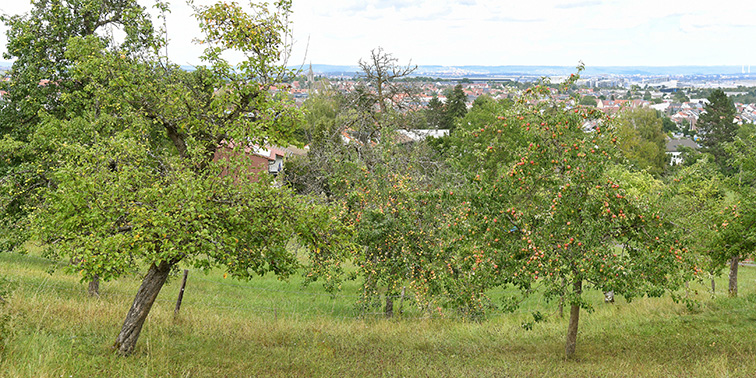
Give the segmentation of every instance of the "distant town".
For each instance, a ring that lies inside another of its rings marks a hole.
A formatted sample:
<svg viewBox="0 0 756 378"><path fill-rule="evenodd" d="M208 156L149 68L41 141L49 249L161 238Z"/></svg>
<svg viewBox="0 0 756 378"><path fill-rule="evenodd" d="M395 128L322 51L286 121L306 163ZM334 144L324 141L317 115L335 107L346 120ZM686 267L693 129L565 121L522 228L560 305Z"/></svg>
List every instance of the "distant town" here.
<svg viewBox="0 0 756 378"><path fill-rule="evenodd" d="M659 111L674 122L677 127L674 137L693 136L696 129L695 125L702 111L708 95L714 88L722 88L734 101L738 112L737 123L756 123L756 73L751 74L751 66L736 66L620 67L606 67L586 68L574 89L584 97L583 105L595 106L606 113L615 113L624 108L649 107ZM424 108L434 96L444 103L447 91L457 84L461 84L467 96L467 104L470 108L477 97L485 95L497 100L514 96L523 88L545 79L554 84L561 83L577 70L573 67L523 66L504 66L494 67L472 66L461 67L419 66L407 80L414 81L420 86L420 94L415 100ZM292 83L291 92L298 104L302 104L310 92L308 83L324 78L335 89L344 93L353 91L360 80L359 66L348 66L311 65L307 67L299 67L300 77Z"/></svg>
<svg viewBox="0 0 756 378"><path fill-rule="evenodd" d="M650 107L658 111L673 121L677 127L672 134L678 138L695 135L696 124L711 89L722 88L733 100L738 112L737 123L756 123L756 66L753 73L750 65L736 66L670 66L664 67L642 66L587 67L573 89L584 97L583 105L595 106L606 113L615 113L623 108ZM461 84L467 97L468 109L479 96L488 96L495 100L513 97L521 90L539 81L546 80L554 85L560 83L577 71L575 67L559 66L418 66L413 73L402 80L415 82L419 87L419 94L414 100L420 108L425 108L434 96L445 103L447 92L457 84ZM314 81L326 81L335 90L345 93L353 91L361 80L359 66L310 64L306 66L290 67L300 74L287 88L297 104L301 106L310 94ZM0 62L0 74L9 80L5 72L11 68L11 62ZM187 70L193 70L193 66L181 66Z"/></svg>

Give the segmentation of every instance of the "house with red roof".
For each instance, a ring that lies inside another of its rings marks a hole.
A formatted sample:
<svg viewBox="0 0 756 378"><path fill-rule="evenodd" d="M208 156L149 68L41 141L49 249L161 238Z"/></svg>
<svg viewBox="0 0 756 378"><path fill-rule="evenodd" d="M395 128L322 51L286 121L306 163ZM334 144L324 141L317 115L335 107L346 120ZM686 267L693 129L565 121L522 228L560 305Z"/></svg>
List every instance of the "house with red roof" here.
<svg viewBox="0 0 756 378"><path fill-rule="evenodd" d="M216 150L213 161L230 160L235 164L229 164L224 166L220 176L234 175L238 177L246 175L251 181L256 182L260 180L263 175L270 175L275 177L284 170L284 159L295 154L307 153L302 150L283 149L278 147L250 145L246 146L242 149L237 148L233 143L229 143L224 141L221 147Z"/></svg>

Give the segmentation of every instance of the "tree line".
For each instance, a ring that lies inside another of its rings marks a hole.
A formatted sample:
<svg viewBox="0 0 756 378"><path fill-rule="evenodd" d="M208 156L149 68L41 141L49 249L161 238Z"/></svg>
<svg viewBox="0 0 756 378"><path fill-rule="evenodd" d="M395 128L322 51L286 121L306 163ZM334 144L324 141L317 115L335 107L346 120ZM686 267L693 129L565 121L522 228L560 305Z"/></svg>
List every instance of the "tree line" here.
<svg viewBox="0 0 756 378"><path fill-rule="evenodd" d="M165 32L154 27L145 8L132 1L39 0L28 15L1 16L9 29L7 59L15 59L0 112L1 223L3 251L21 250L27 241L40 243L49 259L70 261L68 267L94 283L147 271L113 346L124 356L133 352L142 326L166 278L180 266L226 270L233 278L248 279L271 272L282 278L298 273L330 290L338 290L343 279L361 281L359 308L394 316L405 306L415 306L430 315L451 312L481 322L489 312L512 310L537 290L556 306L570 308L565 355L575 355L580 312L592 307L583 294L592 288L631 298L683 291L687 282L717 275L727 263L736 278L738 260L753 251L751 189L755 176L753 127L733 124L734 108L727 95L714 91L700 121L702 152L675 169L667 169L662 121L654 112L638 110L610 117L576 99L557 101L555 94L568 94L583 66L563 84L537 83L507 101L481 97L468 110L462 86L454 87L443 104L435 98L424 111L417 106L415 83L402 79L415 70L378 47L359 63L364 75L354 92L342 94L322 81L301 110L270 89L298 75L285 67L289 46L291 1L241 7L233 2L194 7L206 48L202 65L187 73L164 56ZM252 145L308 145L308 155L287 161L282 185L274 185L266 174L250 181L245 159L217 159L220 148L244 157ZM450 132L441 137L411 138L407 132L429 124ZM126 36L119 41L101 31L110 25L122 27ZM489 297L494 288L514 288L506 298ZM237 66L224 59L229 50L245 57ZM304 261L293 252L292 243L307 251Z"/></svg>

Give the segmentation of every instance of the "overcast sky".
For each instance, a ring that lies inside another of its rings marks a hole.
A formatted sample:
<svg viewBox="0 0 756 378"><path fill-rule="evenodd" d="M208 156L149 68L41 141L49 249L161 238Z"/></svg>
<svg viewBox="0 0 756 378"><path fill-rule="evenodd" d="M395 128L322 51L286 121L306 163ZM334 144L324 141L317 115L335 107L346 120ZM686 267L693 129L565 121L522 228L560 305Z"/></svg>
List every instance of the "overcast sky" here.
<svg viewBox="0 0 756 378"><path fill-rule="evenodd" d="M424 65L548 65L575 66L581 59L587 66L752 65L756 66L756 49L753 42L756 35L756 2L742 0L706 1L658 0L445 0L294 0L292 20L296 40L291 64L303 63L355 65L359 59L369 57L370 50L380 46L404 63ZM173 1L168 25L171 59L180 64L199 64L200 48L190 41L200 33L185 1ZM11 14L27 11L31 7L22 0L5 0L0 11ZM3 26L0 50L5 51L5 30ZM195 0L199 4L210 4L212 0ZM139 0L144 5L150 4L149 0Z"/></svg>

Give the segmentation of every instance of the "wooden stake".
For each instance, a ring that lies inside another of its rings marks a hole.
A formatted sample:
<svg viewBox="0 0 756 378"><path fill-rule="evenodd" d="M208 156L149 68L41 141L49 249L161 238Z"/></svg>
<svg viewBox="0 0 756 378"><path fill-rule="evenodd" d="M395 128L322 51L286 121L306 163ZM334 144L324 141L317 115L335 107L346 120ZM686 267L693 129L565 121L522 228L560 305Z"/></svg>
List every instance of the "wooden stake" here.
<svg viewBox="0 0 756 378"><path fill-rule="evenodd" d="M176 304L174 312L174 317L177 317L179 313L184 293L188 274L188 270L185 269L180 290Z"/></svg>

